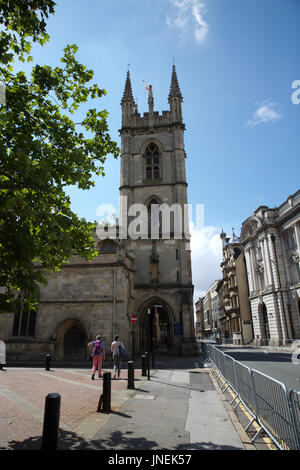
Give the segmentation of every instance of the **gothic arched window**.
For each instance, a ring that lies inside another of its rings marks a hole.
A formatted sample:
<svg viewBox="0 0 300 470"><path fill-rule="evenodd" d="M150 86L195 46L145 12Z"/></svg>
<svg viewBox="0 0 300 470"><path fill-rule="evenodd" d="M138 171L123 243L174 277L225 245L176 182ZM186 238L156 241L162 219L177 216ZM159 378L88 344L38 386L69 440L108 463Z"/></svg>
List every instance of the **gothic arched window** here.
<svg viewBox="0 0 300 470"><path fill-rule="evenodd" d="M116 251L116 245L112 240L108 239L105 239L99 246L98 244L98 249L100 253L115 253Z"/></svg>
<svg viewBox="0 0 300 470"><path fill-rule="evenodd" d="M30 309L24 304L23 309L19 308L18 309L14 316L13 328L12 335L15 336L34 336L35 334L36 314L36 310Z"/></svg>
<svg viewBox="0 0 300 470"><path fill-rule="evenodd" d="M160 168L160 155L158 146L155 143L151 142L147 147L145 152L146 168L146 180L155 180L160 179L161 175Z"/></svg>

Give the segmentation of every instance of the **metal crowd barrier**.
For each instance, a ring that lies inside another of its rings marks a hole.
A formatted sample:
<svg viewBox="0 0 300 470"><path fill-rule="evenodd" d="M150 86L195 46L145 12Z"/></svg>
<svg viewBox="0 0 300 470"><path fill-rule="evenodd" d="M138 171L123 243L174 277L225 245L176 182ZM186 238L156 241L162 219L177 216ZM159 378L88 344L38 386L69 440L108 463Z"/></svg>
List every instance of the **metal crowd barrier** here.
<svg viewBox="0 0 300 470"><path fill-rule="evenodd" d="M294 449L298 449L297 437L291 407L288 396L288 392L284 384L256 370L251 371L253 380L254 392L258 421L261 426L273 439L280 449L285 450Z"/></svg>
<svg viewBox="0 0 300 470"><path fill-rule="evenodd" d="M293 389L292 388L289 392L289 397L292 408L292 412L294 420L295 430L296 428L296 433L298 437L298 441L299 447L300 449L300 391L297 391Z"/></svg>
<svg viewBox="0 0 300 470"><path fill-rule="evenodd" d="M210 344L202 342L201 347L205 354L206 360L212 362L212 373L216 375L217 380L223 378L222 391L225 391L229 386L235 395L231 403L238 399L235 409L241 402L251 415L251 419L245 429L246 431L255 420L258 423L260 428L252 439L253 443L263 429L281 450L300 450L300 392L295 390L288 391L284 384L254 369L248 367L219 350L218 348Z"/></svg>
<svg viewBox="0 0 300 470"><path fill-rule="evenodd" d="M241 402L248 411L252 417L252 421L248 424L248 428L253 421L257 419L255 406L255 402L254 393L251 374L251 369L247 366L235 360L235 365L237 381L237 389L239 401L236 406Z"/></svg>

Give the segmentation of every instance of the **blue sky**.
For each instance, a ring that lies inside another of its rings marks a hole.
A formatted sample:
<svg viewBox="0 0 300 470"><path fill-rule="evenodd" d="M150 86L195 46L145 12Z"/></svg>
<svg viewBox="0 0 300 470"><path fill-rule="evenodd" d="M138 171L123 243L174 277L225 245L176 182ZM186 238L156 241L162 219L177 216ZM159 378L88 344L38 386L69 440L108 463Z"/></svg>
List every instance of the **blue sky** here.
<svg viewBox="0 0 300 470"><path fill-rule="evenodd" d="M120 104L129 63L133 90L140 112L147 112L147 95L142 80L153 86L155 110L161 111L169 108L167 100L174 57L178 77L184 99L183 114L186 126L185 141L187 157L188 199L194 208L197 204L205 204L205 230L195 231L192 254L193 272L196 295L206 290L215 279L221 276L219 264L221 255L219 234L222 228L229 234L233 226L238 236L241 224L260 205L277 206L299 189L299 140L300 106L292 103L292 83L300 78L299 46L300 42L300 0L62 0L57 0L56 13L47 23L51 41L44 47L34 47L33 56L37 63L57 64L66 44L76 43L79 48L78 57L82 63L95 71L95 82L107 90L107 96L98 102L99 109L107 108L111 136L120 144L119 130L121 122ZM120 160L110 158L105 165L106 176L97 178L95 188L85 193L74 188L69 189L73 211L89 220L95 220L97 207L103 203L110 203L118 209Z"/></svg>

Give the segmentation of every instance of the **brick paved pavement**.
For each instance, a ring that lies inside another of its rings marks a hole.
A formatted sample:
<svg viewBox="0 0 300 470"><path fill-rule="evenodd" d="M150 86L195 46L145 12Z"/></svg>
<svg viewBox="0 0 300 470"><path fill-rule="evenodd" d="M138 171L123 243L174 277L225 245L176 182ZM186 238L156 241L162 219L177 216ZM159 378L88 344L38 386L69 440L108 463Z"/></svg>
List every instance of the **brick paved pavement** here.
<svg viewBox="0 0 300 470"><path fill-rule="evenodd" d="M158 369L154 371L150 381L143 377L137 363L135 371L135 390L127 390L127 370L122 369L121 380L112 381L111 414L97 413L99 398L102 392L103 381L96 376L94 381L91 380L91 368L72 367L54 367L48 372L42 367L23 368L9 367L4 371L0 371L0 449L21 450L40 450L43 427L45 399L48 393L59 393L61 398L60 424L58 450L81 449L114 449L116 444L124 446L124 437L129 449L147 449L155 442L156 448L167 448L173 438L173 419L179 419L180 437L181 441L171 445L179 445L178 449L209 448L229 448L225 444L228 437L232 447L239 448L236 444L236 436L232 428L231 421L244 445L253 450L270 448L270 445L263 441L254 447L243 429L243 417L238 416L239 423L226 399L215 384L213 389L206 389L203 383L203 376L210 371L201 368L201 361L184 358L157 358ZM157 404L166 396L168 405L151 407L151 404ZM162 372L172 379L166 381L160 379ZM226 428L222 436L218 434L224 424ZM107 363L103 372L110 369L111 364ZM201 429L207 426L204 436L201 436ZM144 440L148 431L152 437ZM205 395L213 402L205 402ZM165 417L165 411L168 407L170 412ZM174 390L178 392L173 401ZM206 442L209 435L212 442ZM196 378L201 381L195 385ZM117 432L122 427L123 433Z"/></svg>
<svg viewBox="0 0 300 470"><path fill-rule="evenodd" d="M40 449L43 426L45 399L48 393L59 393L61 397L60 424L60 440L63 448L78 446L86 438L92 436L108 417L102 413L97 413L97 409L99 398L102 392L103 380L96 375L94 381L91 380L91 371L87 369L52 369L48 372L41 368L8 368L0 373L0 449ZM112 409L116 412L134 391L127 390L127 370L122 370L120 380L112 380L112 396L111 401ZM135 370L136 388L145 379L141 377L141 370ZM103 369L103 372L108 371L112 372L112 369Z"/></svg>

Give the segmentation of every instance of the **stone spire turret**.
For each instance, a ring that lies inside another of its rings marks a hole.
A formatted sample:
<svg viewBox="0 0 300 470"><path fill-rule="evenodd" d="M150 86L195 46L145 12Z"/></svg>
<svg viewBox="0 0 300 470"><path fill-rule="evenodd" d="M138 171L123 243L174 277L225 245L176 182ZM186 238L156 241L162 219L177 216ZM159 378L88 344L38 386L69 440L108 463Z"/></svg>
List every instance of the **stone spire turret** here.
<svg viewBox="0 0 300 470"><path fill-rule="evenodd" d="M130 75L130 73L128 69L127 73L124 91L123 96L121 101L122 111L122 127L130 126L131 125L132 117L136 110L136 104L133 97Z"/></svg>
<svg viewBox="0 0 300 470"><path fill-rule="evenodd" d="M182 103L183 99L180 89L177 76L175 65L173 63L172 74L170 90L168 98L168 102L170 103L171 99L175 97L179 98Z"/></svg>
<svg viewBox="0 0 300 470"><path fill-rule="evenodd" d="M130 101L134 102L134 100L132 90L130 74L129 70L128 69L127 73L125 85L123 96L121 102L121 104L125 104L123 103Z"/></svg>
<svg viewBox="0 0 300 470"><path fill-rule="evenodd" d="M182 122L182 113L181 104L183 100L183 99L179 85L175 66L173 63L171 82L170 90L168 98L168 102L170 103L170 109L172 116L172 120L175 122Z"/></svg>

